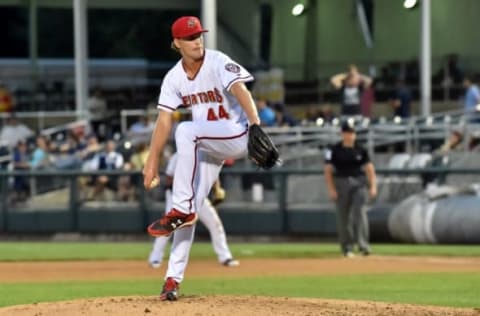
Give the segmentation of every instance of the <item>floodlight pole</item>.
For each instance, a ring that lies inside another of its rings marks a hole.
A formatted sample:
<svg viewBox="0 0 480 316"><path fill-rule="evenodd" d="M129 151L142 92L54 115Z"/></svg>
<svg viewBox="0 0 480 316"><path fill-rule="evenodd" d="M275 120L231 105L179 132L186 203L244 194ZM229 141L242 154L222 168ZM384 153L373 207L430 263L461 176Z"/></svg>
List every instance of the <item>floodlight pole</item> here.
<svg viewBox="0 0 480 316"><path fill-rule="evenodd" d="M31 91L34 92L36 91L38 80L38 21L37 16L38 18L38 7L37 0L30 0L29 3L29 54L31 69ZM32 97L32 103L34 102Z"/></svg>
<svg viewBox="0 0 480 316"><path fill-rule="evenodd" d="M424 117L431 114L431 0L420 0L421 10L421 82L421 113Z"/></svg>
<svg viewBox="0 0 480 316"><path fill-rule="evenodd" d="M77 120L83 117L81 116L86 112L88 99L88 58L87 54L88 50L87 31L87 0L73 0L74 10L74 44L75 53L74 51L75 59L75 89L76 111Z"/></svg>
<svg viewBox="0 0 480 316"><path fill-rule="evenodd" d="M209 31L205 35L205 47L211 49L217 49L217 4L216 0L202 0L201 17L203 27Z"/></svg>

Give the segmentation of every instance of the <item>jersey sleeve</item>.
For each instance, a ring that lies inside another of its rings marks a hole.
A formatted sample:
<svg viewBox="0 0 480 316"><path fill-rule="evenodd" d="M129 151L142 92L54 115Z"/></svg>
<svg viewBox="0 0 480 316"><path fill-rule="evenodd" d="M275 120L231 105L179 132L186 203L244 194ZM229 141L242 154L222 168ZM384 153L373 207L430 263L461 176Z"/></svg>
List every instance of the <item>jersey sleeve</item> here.
<svg viewBox="0 0 480 316"><path fill-rule="evenodd" d="M165 77L162 83L157 108L169 112L173 112L182 104L182 100L180 94L176 88L174 81L172 72L169 72Z"/></svg>
<svg viewBox="0 0 480 316"><path fill-rule="evenodd" d="M165 174L168 176L172 176L173 178L177 162L177 153L174 153L170 158L167 165L165 170Z"/></svg>
<svg viewBox="0 0 480 316"><path fill-rule="evenodd" d="M242 66L237 63L224 54L220 54L218 58L217 65L217 74L221 80L223 86L228 92L233 84L237 82L244 82L253 81L254 77Z"/></svg>

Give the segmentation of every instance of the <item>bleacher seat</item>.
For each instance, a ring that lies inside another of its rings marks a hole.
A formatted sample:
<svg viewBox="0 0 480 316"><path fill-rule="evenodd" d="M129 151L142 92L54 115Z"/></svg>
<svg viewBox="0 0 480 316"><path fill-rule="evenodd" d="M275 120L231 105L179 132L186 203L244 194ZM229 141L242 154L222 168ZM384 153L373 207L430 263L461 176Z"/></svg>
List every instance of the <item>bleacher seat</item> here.
<svg viewBox="0 0 480 316"><path fill-rule="evenodd" d="M419 175L402 175L394 174L382 177L378 177L379 192L378 197L389 202L395 202L399 201L422 188L423 181ZM431 154L416 154L412 155L408 153L400 153L392 156L388 163L388 169L400 170L422 168L431 160Z"/></svg>
<svg viewBox="0 0 480 316"><path fill-rule="evenodd" d="M388 163L388 168L391 169L401 169L405 167L411 158L411 155L407 153L401 153L399 154L394 154L390 159Z"/></svg>
<svg viewBox="0 0 480 316"><path fill-rule="evenodd" d="M432 160L432 155L429 153L417 153L419 154L414 154L409 160L406 165L406 167L410 169L423 168L427 167L428 165Z"/></svg>

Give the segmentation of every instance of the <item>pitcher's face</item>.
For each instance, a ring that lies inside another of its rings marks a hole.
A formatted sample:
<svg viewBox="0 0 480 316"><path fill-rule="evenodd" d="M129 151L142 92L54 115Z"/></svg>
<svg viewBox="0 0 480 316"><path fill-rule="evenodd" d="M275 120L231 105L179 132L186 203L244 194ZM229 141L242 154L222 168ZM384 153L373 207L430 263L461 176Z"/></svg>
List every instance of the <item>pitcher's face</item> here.
<svg viewBox="0 0 480 316"><path fill-rule="evenodd" d="M204 55L204 45L202 32L191 36L185 38L175 39L175 44L179 49L183 57L191 59L196 60L202 59Z"/></svg>

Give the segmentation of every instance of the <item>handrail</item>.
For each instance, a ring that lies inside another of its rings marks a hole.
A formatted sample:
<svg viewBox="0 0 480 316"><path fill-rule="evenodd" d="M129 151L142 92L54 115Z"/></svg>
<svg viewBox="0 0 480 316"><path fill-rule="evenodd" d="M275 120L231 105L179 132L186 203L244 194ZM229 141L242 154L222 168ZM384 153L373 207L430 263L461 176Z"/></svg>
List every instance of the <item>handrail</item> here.
<svg viewBox="0 0 480 316"><path fill-rule="evenodd" d="M21 176L28 176L32 177L45 176L51 176L68 177L72 176L117 175L142 175L141 171L112 170L92 171L70 170L13 170L9 171L5 170L0 170L0 177ZM261 169L251 168L244 168L231 167L222 169L223 174L239 175L244 174L249 175L253 174L258 175L288 175L292 174L299 175L320 175L324 173L323 168L279 168L266 171ZM426 174L444 173L451 174L480 174L480 168L459 168L437 167L423 168L376 168L376 173L386 175L396 174L399 175Z"/></svg>
<svg viewBox="0 0 480 316"><path fill-rule="evenodd" d="M87 117L88 113L87 112L65 111L23 111L21 112L15 112L15 116L20 119L36 119L37 123L37 129L42 130L46 128L45 121L46 118L57 118L62 117L71 118L75 120ZM0 113L0 118L4 119L10 117L12 113L8 113L2 112L4 113Z"/></svg>

